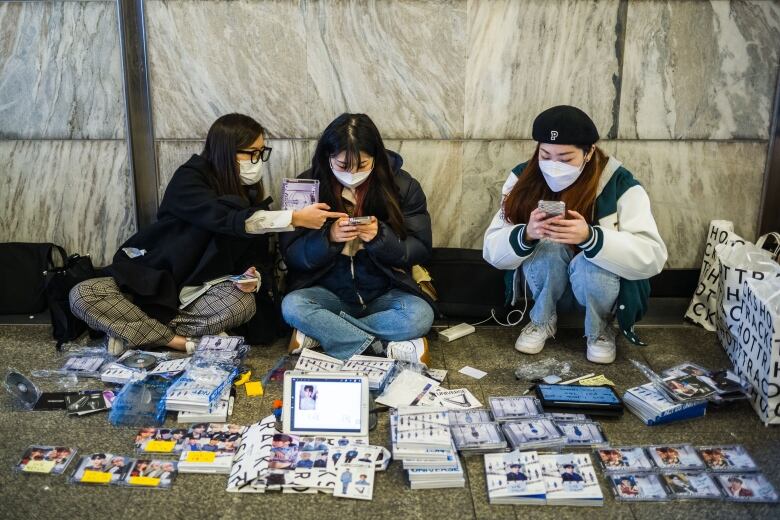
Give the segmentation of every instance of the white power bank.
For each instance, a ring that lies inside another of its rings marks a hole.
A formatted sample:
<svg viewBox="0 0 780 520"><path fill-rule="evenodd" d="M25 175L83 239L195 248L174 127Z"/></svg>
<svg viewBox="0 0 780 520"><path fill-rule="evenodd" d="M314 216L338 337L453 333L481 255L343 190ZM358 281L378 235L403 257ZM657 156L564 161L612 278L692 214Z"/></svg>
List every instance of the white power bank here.
<svg viewBox="0 0 780 520"><path fill-rule="evenodd" d="M462 323L457 325L443 330L439 332L439 336L446 341L450 342L463 337L467 335L475 332L475 327L466 323Z"/></svg>

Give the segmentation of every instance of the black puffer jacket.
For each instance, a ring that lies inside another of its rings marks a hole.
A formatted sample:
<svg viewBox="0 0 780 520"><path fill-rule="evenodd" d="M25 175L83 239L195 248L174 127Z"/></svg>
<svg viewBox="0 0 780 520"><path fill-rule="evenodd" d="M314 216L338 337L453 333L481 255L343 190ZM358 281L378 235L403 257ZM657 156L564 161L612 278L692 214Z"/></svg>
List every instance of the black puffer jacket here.
<svg viewBox="0 0 780 520"><path fill-rule="evenodd" d="M376 271L383 273L391 286L424 297L433 307L434 303L421 292L411 276L412 266L428 261L432 252L432 241L431 220L427 208L426 197L418 181L401 168L403 161L400 155L388 150L389 160L400 195L400 205L407 234L406 239L401 239L388 224L379 221L377 237L363 245L367 254L355 258L364 258L373 263ZM316 285L326 276L338 275L334 269L344 244L329 242L329 231L333 222L329 221L319 230L300 229L280 235L281 251L288 269L287 290L291 291ZM311 170L307 170L298 178L314 178Z"/></svg>
<svg viewBox="0 0 780 520"><path fill-rule="evenodd" d="M164 323L169 322L178 312L180 289L185 286L195 286L225 275L243 273L251 264L261 270L263 264L270 261L267 236L247 234L245 230L245 221L255 210L268 209L266 204L251 207L243 198L234 195L218 196L209 183L211 164L199 155L193 155L186 163L178 168L166 189L155 223L134 235L120 247L107 271L116 281L121 290L132 295L134 303L152 317ZM131 259L121 249L131 247L147 250L145 255Z"/></svg>

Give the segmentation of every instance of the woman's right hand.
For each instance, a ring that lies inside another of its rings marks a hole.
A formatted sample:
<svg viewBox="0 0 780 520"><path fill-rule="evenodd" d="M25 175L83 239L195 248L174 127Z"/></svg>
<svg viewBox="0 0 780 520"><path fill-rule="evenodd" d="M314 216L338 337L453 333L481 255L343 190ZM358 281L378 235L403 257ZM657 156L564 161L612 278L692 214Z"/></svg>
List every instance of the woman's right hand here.
<svg viewBox="0 0 780 520"><path fill-rule="evenodd" d="M358 237L359 234L357 225L348 225L348 216L344 216L335 221L331 226L329 234L331 242L340 243L348 242Z"/></svg>
<svg viewBox="0 0 780 520"><path fill-rule="evenodd" d="M295 227L300 227L312 229L321 229L325 222L330 218L337 218L346 217L346 214L337 212L330 212L330 206L325 203L316 203L297 210L293 211L292 218L292 225Z"/></svg>
<svg viewBox="0 0 780 520"><path fill-rule="evenodd" d="M525 228L524 239L528 241L534 241L542 239L546 236L546 225L553 219L548 219L549 215L538 208L536 208L531 213L529 217L529 221Z"/></svg>

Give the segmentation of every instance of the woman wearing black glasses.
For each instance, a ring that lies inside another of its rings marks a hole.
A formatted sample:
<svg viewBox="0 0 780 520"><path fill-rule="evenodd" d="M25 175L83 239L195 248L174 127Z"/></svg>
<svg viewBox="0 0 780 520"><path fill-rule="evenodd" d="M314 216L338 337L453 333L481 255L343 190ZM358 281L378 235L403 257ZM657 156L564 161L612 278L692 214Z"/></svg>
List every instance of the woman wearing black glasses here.
<svg viewBox="0 0 780 520"><path fill-rule="evenodd" d="M118 355L127 348L144 345L164 346L192 352L200 336L220 333L249 321L256 312L254 295L263 283L256 267L271 263L267 233L289 231L297 227L319 229L328 218L340 218L343 213L330 213L327 204L314 204L298 211L271 211L263 189L263 165L269 158L272 149L265 146L265 130L253 118L239 114L228 114L217 119L209 130L203 151L178 168L166 189L155 223L137 233L121 246L106 271L111 276L88 280L79 284L70 293L70 303L74 314L93 328L107 333L109 353ZM231 280L229 276L243 274L242 280Z"/></svg>

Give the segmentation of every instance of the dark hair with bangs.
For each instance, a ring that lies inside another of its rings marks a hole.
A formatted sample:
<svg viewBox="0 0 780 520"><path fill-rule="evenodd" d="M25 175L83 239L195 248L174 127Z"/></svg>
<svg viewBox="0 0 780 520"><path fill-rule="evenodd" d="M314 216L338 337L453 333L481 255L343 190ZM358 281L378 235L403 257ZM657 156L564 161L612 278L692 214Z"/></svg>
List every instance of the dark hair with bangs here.
<svg viewBox="0 0 780 520"><path fill-rule="evenodd" d="M261 136L265 134L264 128L252 118L243 114L231 113L218 118L210 127L201 156L212 164L214 176L210 179L212 187L220 195L237 195L248 200L248 188L241 184L238 165L236 159L237 150L248 147ZM257 197L262 198L262 190L258 182L257 187Z"/></svg>
<svg viewBox="0 0 780 520"><path fill-rule="evenodd" d="M312 176L321 182L320 201L328 204L333 211L345 211L341 195L341 185L331 171L330 159L343 151L346 152L345 162L349 171L356 170L360 162L360 152L367 154L374 158L373 170L367 181L357 188L356 216L363 215L375 216L379 220L386 222L402 239L406 238L406 230L399 202L400 196L394 180L388 156L378 129L368 115L344 113L331 122L324 131L318 142L312 161Z"/></svg>

